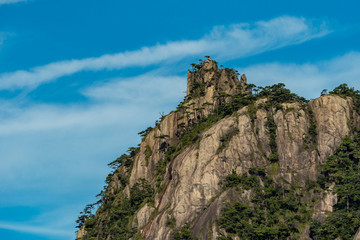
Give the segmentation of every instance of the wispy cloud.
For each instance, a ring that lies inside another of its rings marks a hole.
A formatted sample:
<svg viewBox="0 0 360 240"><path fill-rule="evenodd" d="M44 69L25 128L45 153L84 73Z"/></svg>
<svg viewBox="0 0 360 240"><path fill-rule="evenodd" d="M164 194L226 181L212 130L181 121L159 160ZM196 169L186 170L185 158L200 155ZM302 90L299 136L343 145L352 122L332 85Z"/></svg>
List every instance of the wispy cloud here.
<svg viewBox="0 0 360 240"><path fill-rule="evenodd" d="M8 4L12 4L20 2L25 2L28 0L0 0L0 5Z"/></svg>
<svg viewBox="0 0 360 240"><path fill-rule="evenodd" d="M105 83L92 86L83 90L82 93L89 98L99 101L118 101L123 102L130 101L136 104L149 103L156 104L167 103L172 101L172 99L180 99L184 96L184 92L186 89L186 76L168 76L156 75L156 73L149 73L126 79L117 78ZM160 97L154 98L154 96L162 96Z"/></svg>
<svg viewBox="0 0 360 240"><path fill-rule="evenodd" d="M24 225L22 224L7 222L0 222L0 229L4 229L21 232L43 235L51 235L68 237L72 237L74 235L72 231L66 230L53 229L39 226Z"/></svg>
<svg viewBox="0 0 360 240"><path fill-rule="evenodd" d="M45 105L33 105L32 107L24 109L18 111L14 111L14 115L10 117L0 120L2 124L0 127L0 136L2 135L43 131L49 131L55 129L64 129L78 126L87 127L95 127L100 124L109 124L119 119L119 117L116 111L116 106L105 105L98 106L94 105L89 108L85 106L65 106L49 105L43 104ZM15 108L18 106L12 106Z"/></svg>
<svg viewBox="0 0 360 240"><path fill-rule="evenodd" d="M300 95L309 98L314 98L319 96L321 91L325 88L331 90L340 84L345 83L360 90L360 67L359 69L360 56L360 52L350 52L348 54L334 58L330 60L312 63L297 64L293 63L267 63L254 65L246 68L238 69L241 73L245 73L248 77L249 81L257 85L269 85L281 82L286 84L288 88Z"/></svg>
<svg viewBox="0 0 360 240"><path fill-rule="evenodd" d="M134 77L113 79L105 83L93 85L82 90L82 94L88 98L93 103L84 105L80 104L65 105L43 104L34 104L27 108L19 107L16 103L6 102L2 104L0 102L2 116L0 119L0 137L10 134L24 133L65 129L76 127L87 128L91 128L102 125L120 124L125 119L129 120L137 115L141 115L147 108L157 108L171 104L176 105L182 98L186 89L186 76L168 76L156 75L156 73L149 73Z"/></svg>
<svg viewBox="0 0 360 240"><path fill-rule="evenodd" d="M183 58L191 56L210 55L214 56L221 60L239 58L279 48L290 45L298 44L311 39L321 37L331 32L325 22L310 20L303 18L285 16L266 21L261 21L253 23L240 24L236 24L228 26L217 26L210 33L199 39L195 40L187 40L170 42L149 47L144 47L138 50L105 55L98 57L70 60L50 63L46 65L35 67L29 70L22 70L0 74L0 89L17 89L27 87L36 87L41 84L52 81L64 76L68 76L81 71L89 71L110 70L136 66L147 66L162 63L165 61L179 61Z"/></svg>

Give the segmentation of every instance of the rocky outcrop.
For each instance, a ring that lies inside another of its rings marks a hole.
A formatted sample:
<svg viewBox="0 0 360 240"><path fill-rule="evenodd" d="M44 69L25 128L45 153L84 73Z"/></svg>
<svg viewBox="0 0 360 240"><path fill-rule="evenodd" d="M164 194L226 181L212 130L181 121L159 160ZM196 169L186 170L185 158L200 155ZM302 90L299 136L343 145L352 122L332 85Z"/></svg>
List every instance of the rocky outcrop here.
<svg viewBox="0 0 360 240"><path fill-rule="evenodd" d="M177 110L170 113L161 120L160 124L156 126L154 130L150 132L142 142L140 146L140 151L136 161L130 179L130 187L140 178L152 179L155 167L159 160L163 157L167 146L174 144L182 133L190 126L211 113L220 105L230 101L232 96L237 94L246 92L246 76L242 76L242 80L240 83L235 71L228 69L219 69L215 61L208 58L199 70L193 72L189 70L187 80L187 95L184 102L179 105ZM151 148L152 154L147 160L145 153L147 147Z"/></svg>
<svg viewBox="0 0 360 240"><path fill-rule="evenodd" d="M336 194L333 193L333 189L335 184L332 184L329 189L330 190L325 191L324 197L321 199L319 203L315 206L315 210L314 215L313 217L321 221L325 219L326 215L327 212L331 212L333 211L333 207L337 202L337 198Z"/></svg>
<svg viewBox="0 0 360 240"><path fill-rule="evenodd" d="M164 187L155 194L154 206L145 203L137 212L131 226L138 228L144 239L169 239L174 227L178 228L187 223L192 223L193 234L201 239L216 239L219 229L216 228L215 220L228 199L249 199L249 192L237 193L234 189L222 192L221 181L234 170L239 174L247 173L250 168L264 168L291 183L297 182L304 185L307 179L315 180L318 174L317 167L327 159L340 144L344 137L351 134L352 127L359 127L359 115L355 112L352 98L344 98L334 95L325 95L306 104L296 101L281 104L281 107L266 107L269 100L264 98L242 108L215 123L209 128L201 133L199 139L185 148L168 163L160 184ZM235 95L249 95L246 85L247 80L244 74L239 82L236 72L229 69L219 69L215 61L207 59L196 71L189 71L187 81L187 95L184 102L179 105L177 110L170 113L142 140L138 154L135 158L129 181L122 194L129 195L130 189L140 178L144 179L154 187L159 180L155 178L156 166L163 160L168 148L177 144L181 135L195 124L211 114L216 114L216 109L232 100ZM336 196L329 192L314 209L317 216L324 215L326 211L332 211L332 207L336 202ZM278 160L275 164L268 161L272 153L270 135L275 135ZM119 181L115 177L110 185L112 189L120 189ZM268 125L269 119L273 119L275 126L275 132L271 133ZM307 239L309 232L308 226L304 231L302 239ZM169 219L175 219L172 226L168 226ZM77 233L83 235L82 230Z"/></svg>
<svg viewBox="0 0 360 240"><path fill-rule="evenodd" d="M134 221L133 222L133 227L141 229L142 228L147 224L149 219L150 219L151 215L155 210L156 209L148 204L145 204L137 213Z"/></svg>
<svg viewBox="0 0 360 240"><path fill-rule="evenodd" d="M343 98L339 96L333 95L325 95L309 103L314 112L314 116L317 126L317 138L319 159L321 163L325 162L328 156L330 156L339 145L344 137L350 134L351 126L358 126L358 115L354 112L353 107L353 102L351 98Z"/></svg>
<svg viewBox="0 0 360 240"><path fill-rule="evenodd" d="M198 71L189 71L187 79L187 92L186 101L179 107L186 109L185 113L188 114L193 115L193 119L199 119L202 117L206 116L220 105L230 101L233 95L247 92L247 83L246 76L242 74L240 82L235 71L231 69L219 69L215 61L214 61L209 58L204 61L203 65Z"/></svg>
<svg viewBox="0 0 360 240"><path fill-rule="evenodd" d="M87 234L85 230L85 226L84 226L80 227L81 228L77 231L76 240L84 239L83 238L85 235L86 237L86 233Z"/></svg>

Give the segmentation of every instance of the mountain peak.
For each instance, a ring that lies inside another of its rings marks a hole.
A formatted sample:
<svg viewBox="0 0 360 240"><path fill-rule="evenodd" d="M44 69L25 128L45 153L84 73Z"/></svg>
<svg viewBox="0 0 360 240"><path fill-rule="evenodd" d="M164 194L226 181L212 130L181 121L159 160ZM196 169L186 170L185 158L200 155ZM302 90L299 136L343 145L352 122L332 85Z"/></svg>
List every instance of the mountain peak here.
<svg viewBox="0 0 360 240"><path fill-rule="evenodd" d="M187 91L186 100L193 100L193 102L209 102L218 105L224 102L218 99L225 96L227 97L246 92L246 76L244 75L241 76L241 82L238 78L238 74L236 70L228 68L219 68L217 62L208 57L205 61L200 60L199 64L192 63L193 69L188 71L187 82ZM225 102L229 102L226 100L225 98Z"/></svg>

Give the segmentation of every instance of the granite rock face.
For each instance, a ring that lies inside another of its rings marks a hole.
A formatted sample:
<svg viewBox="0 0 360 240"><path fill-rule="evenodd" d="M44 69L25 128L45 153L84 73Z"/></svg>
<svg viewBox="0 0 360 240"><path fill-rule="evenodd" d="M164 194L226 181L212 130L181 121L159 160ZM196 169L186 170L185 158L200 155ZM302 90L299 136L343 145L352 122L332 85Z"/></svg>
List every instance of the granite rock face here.
<svg viewBox="0 0 360 240"><path fill-rule="evenodd" d="M193 234L200 239L217 239L218 230L216 228L215 220L228 199L250 199L250 191L240 195L231 190L221 192L221 181L234 170L239 174L245 173L251 168L258 167L271 169L268 158L271 153L269 130L267 126L268 119L272 117L276 127L276 142L279 168L276 173L291 183L297 181L304 184L307 179L316 179L319 164L324 163L339 145L344 137L351 134L351 128L359 125L359 116L354 110L352 99L331 95L326 95L305 104L299 102L283 103L280 109L276 108L267 109L263 107L268 100L264 98L249 106L241 108L230 116L222 119L203 132L195 143L188 146L168 164L161 185L165 186L162 192L155 193L155 206L144 205L137 213L132 223L139 231L144 239L169 239L173 229L167 225L168 219L176 219L173 227L178 228L189 222L192 223ZM141 178L155 186L155 167L164 157L166 149L179 141L179 137L188 127L212 113L216 112L217 107L229 101L235 94L251 94L247 89L245 74L239 80L236 73L229 69L219 69L215 61L208 59L198 71L189 71L187 81L187 95L184 102L179 105L178 109L165 116L161 121L142 141L132 169L128 184L121 193L128 195L131 187ZM330 191L315 209L314 215L320 215L327 211L332 211L332 207L336 202L336 197ZM117 193L119 182L115 177L110 184L113 194ZM316 125L316 136L309 136L309 130ZM82 228L78 233L79 238L85 234ZM224 138L231 137L224 145ZM305 230L303 239L308 237Z"/></svg>

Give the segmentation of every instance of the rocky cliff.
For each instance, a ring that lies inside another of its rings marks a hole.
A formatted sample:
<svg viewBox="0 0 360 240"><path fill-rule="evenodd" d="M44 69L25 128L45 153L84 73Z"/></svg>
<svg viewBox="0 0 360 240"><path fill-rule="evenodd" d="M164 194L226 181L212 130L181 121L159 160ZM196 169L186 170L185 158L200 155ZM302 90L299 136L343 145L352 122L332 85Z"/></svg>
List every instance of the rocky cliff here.
<svg viewBox="0 0 360 240"><path fill-rule="evenodd" d="M310 226L323 221L339 200L333 184L324 186L317 182L318 176L322 174L322 166L343 142L345 136L353 140L360 123L360 119L355 103L356 99L348 94L328 94L309 102L286 89L280 84L262 88L247 84L245 74L238 80L238 75L233 69L219 69L216 62L209 58L203 62L193 65L193 70L188 72L186 97L176 110L163 117L154 127L142 132L143 138L138 148L134 148L110 164L115 169L108 177L106 186L99 202L100 206L95 215L85 211L78 221L80 229L76 239L253 239L310 239L311 231ZM230 210L242 217L245 225L229 227L232 223L225 222L224 217ZM257 221L264 226L260 229L270 228L269 233L265 231L259 235L255 225ZM255 233L244 238L240 230L248 227ZM278 202L282 204L274 214L277 218L270 221L271 211ZM258 206L262 206L262 217L267 220L256 219ZM249 215L241 215L247 211L236 208L248 209ZM295 206L290 205L291 200L295 202Z"/></svg>

